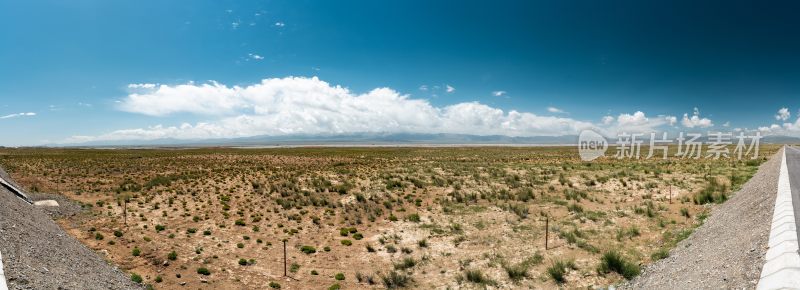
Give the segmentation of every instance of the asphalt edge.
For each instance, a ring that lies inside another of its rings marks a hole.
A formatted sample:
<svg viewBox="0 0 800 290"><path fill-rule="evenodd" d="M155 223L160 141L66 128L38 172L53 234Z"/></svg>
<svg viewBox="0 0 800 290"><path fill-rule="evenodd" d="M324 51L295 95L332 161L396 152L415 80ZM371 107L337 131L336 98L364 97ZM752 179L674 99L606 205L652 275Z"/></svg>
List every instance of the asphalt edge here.
<svg viewBox="0 0 800 290"><path fill-rule="evenodd" d="M765 256L766 261L762 269L757 289L800 289L800 259L798 239L794 208L792 202L792 195L786 158L787 146L782 149L781 165L777 189L777 193L771 226L767 252Z"/></svg>

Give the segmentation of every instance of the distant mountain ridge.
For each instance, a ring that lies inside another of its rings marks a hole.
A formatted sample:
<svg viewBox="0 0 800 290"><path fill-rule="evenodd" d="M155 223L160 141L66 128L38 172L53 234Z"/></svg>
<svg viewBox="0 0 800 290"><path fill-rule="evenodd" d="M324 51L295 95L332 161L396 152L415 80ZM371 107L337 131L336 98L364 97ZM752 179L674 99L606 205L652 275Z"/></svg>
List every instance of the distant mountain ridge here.
<svg viewBox="0 0 800 290"><path fill-rule="evenodd" d="M423 145L577 145L578 135L516 137L500 135L480 135L458 134L386 133L364 133L362 134L341 134L319 135L302 134L278 136L258 136L235 138L205 139L178 139L170 138L147 140L98 141L68 144L47 144L46 147L128 147L135 146L158 147L199 147L222 146L230 147L267 146L303 146L326 145L339 146L356 145L360 146ZM760 142L767 144L791 144L800 143L800 138L787 136L764 136ZM609 145L614 146L616 139L608 138ZM703 135L702 142L709 142L709 138ZM731 142L736 143L737 139L732 137ZM648 142L646 138L643 146Z"/></svg>

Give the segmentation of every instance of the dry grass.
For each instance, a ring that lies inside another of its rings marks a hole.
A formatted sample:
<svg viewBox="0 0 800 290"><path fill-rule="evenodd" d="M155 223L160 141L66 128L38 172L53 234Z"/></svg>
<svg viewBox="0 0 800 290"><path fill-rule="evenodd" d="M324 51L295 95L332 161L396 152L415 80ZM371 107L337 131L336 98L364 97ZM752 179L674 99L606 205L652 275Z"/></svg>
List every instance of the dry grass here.
<svg viewBox="0 0 800 290"><path fill-rule="evenodd" d="M755 161L707 160L628 160L600 159L590 163L580 162L573 147L487 148L333 148L138 150L0 149L0 163L28 190L60 193L84 204L87 211L58 221L68 232L130 273L138 273L145 283L160 288L266 289L278 285L290 289L338 285L344 289L371 287L403 287L426 288L493 286L507 288L556 286L549 269L556 262L571 264L556 271L565 287L605 286L625 279L617 268L619 260L605 258L608 267L599 272L604 253L614 251L614 258L624 257L626 267L656 260L699 225L716 202L722 202L754 173L763 158ZM283 279L283 240L288 247L291 280ZM778 146L762 146L762 156L772 155ZM549 220L549 247L545 250L545 219ZM123 213L127 205L127 226Z"/></svg>

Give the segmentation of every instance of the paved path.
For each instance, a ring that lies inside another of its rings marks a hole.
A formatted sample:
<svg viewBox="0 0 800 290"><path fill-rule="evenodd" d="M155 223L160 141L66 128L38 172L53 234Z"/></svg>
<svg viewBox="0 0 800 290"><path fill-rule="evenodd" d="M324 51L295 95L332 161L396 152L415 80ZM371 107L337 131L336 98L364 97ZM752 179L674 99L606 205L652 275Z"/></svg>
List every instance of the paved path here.
<svg viewBox="0 0 800 290"><path fill-rule="evenodd" d="M800 150L791 146L785 146L778 184L768 244L769 248L765 256L765 261L757 288L762 289L800 289L800 259L799 246L800 236L797 230L797 224L800 224Z"/></svg>

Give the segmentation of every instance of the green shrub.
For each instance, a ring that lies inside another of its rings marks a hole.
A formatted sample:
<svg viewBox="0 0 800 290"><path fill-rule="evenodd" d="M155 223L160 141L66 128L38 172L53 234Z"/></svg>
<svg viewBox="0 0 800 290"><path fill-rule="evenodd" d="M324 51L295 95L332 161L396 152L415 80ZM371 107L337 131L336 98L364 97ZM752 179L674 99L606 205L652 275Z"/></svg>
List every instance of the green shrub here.
<svg viewBox="0 0 800 290"><path fill-rule="evenodd" d="M141 250L137 247L136 247L132 250L132 254L135 258L136 257L140 256L141 252Z"/></svg>
<svg viewBox="0 0 800 290"><path fill-rule="evenodd" d="M341 240L341 244L346 246L350 246L352 245L352 241L345 239L346 240Z"/></svg>
<svg viewBox="0 0 800 290"><path fill-rule="evenodd" d="M337 290L341 289L341 288L340 284L337 283L332 285L327 289L330 290Z"/></svg>
<svg viewBox="0 0 800 290"><path fill-rule="evenodd" d="M162 231L166 229L166 227L162 225L156 225L155 228L156 231L158 232Z"/></svg>
<svg viewBox="0 0 800 290"><path fill-rule="evenodd" d="M158 277L157 275L154 281L157 283L159 283L163 282L163 280L162 276L158 275Z"/></svg>
<svg viewBox="0 0 800 290"><path fill-rule="evenodd" d="M135 273L132 273L131 276L131 280L136 283L141 284L143 282L143 278L139 275Z"/></svg>
<svg viewBox="0 0 800 290"><path fill-rule="evenodd" d="M275 289L280 289L281 287L281 285L279 283L275 282L270 282L269 285L270 288Z"/></svg>
<svg viewBox="0 0 800 290"><path fill-rule="evenodd" d="M206 268L202 267L197 269L197 273L203 275L207 276L211 274L210 270Z"/></svg>
<svg viewBox="0 0 800 290"><path fill-rule="evenodd" d="M491 285L495 284L495 282L484 275L480 270L475 269L465 270L465 277L467 281L478 284Z"/></svg>
<svg viewBox="0 0 800 290"><path fill-rule="evenodd" d="M338 273L336 274L335 275L335 279L340 281L345 280L345 275L342 273Z"/></svg>
<svg viewBox="0 0 800 290"><path fill-rule="evenodd" d="M239 259L238 264L242 266L244 266L248 265L248 261L247 260L242 258L243 259Z"/></svg>
<svg viewBox="0 0 800 290"><path fill-rule="evenodd" d="M95 235L95 239L98 240L103 240L104 238L104 236L100 233L96 233Z"/></svg>
<svg viewBox="0 0 800 290"><path fill-rule="evenodd" d="M115 237L122 237L123 235L123 233L121 231L117 230L115 230L113 234L114 234Z"/></svg>
<svg viewBox="0 0 800 290"><path fill-rule="evenodd" d="M175 251L171 251L173 252L168 253L167 257L168 259L173 261L176 260L178 255L177 254Z"/></svg>
<svg viewBox="0 0 800 290"><path fill-rule="evenodd" d="M602 274L608 273L613 271L618 273L628 280L634 277L639 274L640 270L638 265L634 263L628 261L621 255L615 251L606 252L602 257L600 265L598 267L598 272Z"/></svg>
<svg viewBox="0 0 800 290"><path fill-rule="evenodd" d="M669 252L668 249L662 248L651 254L651 258L654 262L655 261L667 258L669 256Z"/></svg>
<svg viewBox="0 0 800 290"><path fill-rule="evenodd" d="M407 257L403 259L403 261L397 264L394 264L394 268L398 270L403 270L407 269L412 268L416 265L416 261L411 257Z"/></svg>
<svg viewBox="0 0 800 290"><path fill-rule="evenodd" d="M301 249L302 252L306 254L312 254L316 252L316 249L312 246L302 246Z"/></svg>
<svg viewBox="0 0 800 290"><path fill-rule="evenodd" d="M513 265L503 265L503 267L509 277L512 281L518 281L524 278L528 278L528 266L524 263L519 263L521 264Z"/></svg>
<svg viewBox="0 0 800 290"><path fill-rule="evenodd" d="M574 269L576 268L573 262L569 261L565 262L560 260L555 260L551 266L547 268L547 273L556 283L561 284L566 282L565 276L568 269Z"/></svg>
<svg viewBox="0 0 800 290"><path fill-rule="evenodd" d="M406 288L411 281L411 278L404 274L395 271L391 271L388 275L381 277L384 287L388 289Z"/></svg>
<svg viewBox="0 0 800 290"><path fill-rule="evenodd" d="M353 236L353 237L355 240L359 240L363 239L363 235L360 233L355 233Z"/></svg>

